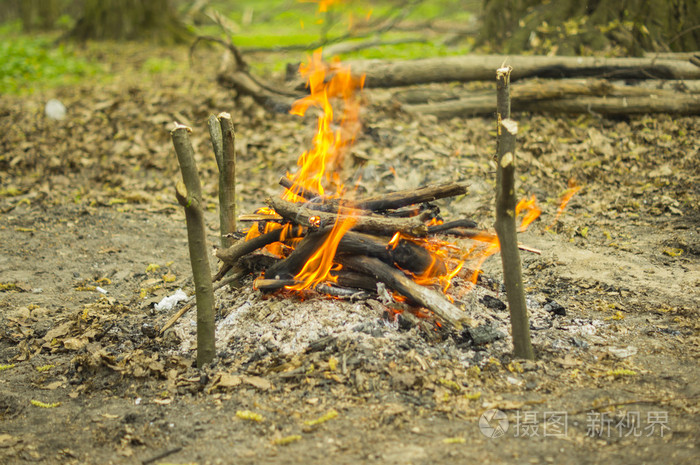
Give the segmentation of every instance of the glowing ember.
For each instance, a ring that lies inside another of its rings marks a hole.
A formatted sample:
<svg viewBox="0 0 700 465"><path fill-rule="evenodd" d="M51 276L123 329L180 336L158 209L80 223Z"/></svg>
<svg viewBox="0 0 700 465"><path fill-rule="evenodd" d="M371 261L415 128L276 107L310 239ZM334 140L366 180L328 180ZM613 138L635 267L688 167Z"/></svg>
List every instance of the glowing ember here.
<svg viewBox="0 0 700 465"><path fill-rule="evenodd" d="M568 182L568 189L565 191L560 200L560 204L558 208L554 219L550 225L545 230L550 230L557 221L571 199L576 193L582 189L582 186L578 185L575 179L571 178Z"/></svg>

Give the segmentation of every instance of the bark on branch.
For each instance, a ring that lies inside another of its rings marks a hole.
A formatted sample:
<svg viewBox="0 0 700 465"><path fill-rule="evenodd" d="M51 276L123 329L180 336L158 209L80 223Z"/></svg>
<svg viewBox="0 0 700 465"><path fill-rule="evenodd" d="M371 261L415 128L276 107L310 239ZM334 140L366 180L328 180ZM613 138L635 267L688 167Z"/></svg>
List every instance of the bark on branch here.
<svg viewBox="0 0 700 465"><path fill-rule="evenodd" d="M509 82L511 67L497 69L497 95L498 145L496 205L496 217L495 228L499 239L504 276L510 313L515 357L533 360L535 357L530 338L529 323L522 279L521 262L518 247L515 208L516 204L515 191L515 140L518 129L517 123L510 118Z"/></svg>
<svg viewBox="0 0 700 465"><path fill-rule="evenodd" d="M201 185L194 157L194 151L189 138L190 128L176 123L176 127L170 132L179 163L184 184L179 182L176 192L177 200L185 209L188 237L189 252L194 281L197 307L197 364L200 368L212 361L215 355L214 299L211 273L208 257L208 251L202 203Z"/></svg>
<svg viewBox="0 0 700 465"><path fill-rule="evenodd" d="M509 56L505 58L501 55L469 55L411 60L367 60L349 61L345 63L358 75L366 74L365 87L395 87L435 82L468 81L487 81L492 79L493 71L506 63L514 68L512 80L535 77L550 78L590 77L610 79L700 79L700 67L696 66L688 60L639 58L572 57L564 56Z"/></svg>
<svg viewBox="0 0 700 465"><path fill-rule="evenodd" d="M651 113L700 114L700 96L672 90L651 88L644 86L617 85L605 80L595 79L568 79L564 80L538 80L512 85L512 111L519 111L557 113L593 113L610 116ZM492 114L497 99L491 92L445 101L402 106L407 111L422 114L431 114L441 118L464 117Z"/></svg>
<svg viewBox="0 0 700 465"><path fill-rule="evenodd" d="M355 216L354 230L387 234L392 235L398 231L415 236L426 236L428 231L422 216L406 218L390 218L374 215ZM289 202L275 198L268 198L264 202L272 208L281 216L299 225L308 226L315 222L312 217L318 218L321 224L333 224L339 216L341 222L346 216L328 212L311 210L301 204Z"/></svg>

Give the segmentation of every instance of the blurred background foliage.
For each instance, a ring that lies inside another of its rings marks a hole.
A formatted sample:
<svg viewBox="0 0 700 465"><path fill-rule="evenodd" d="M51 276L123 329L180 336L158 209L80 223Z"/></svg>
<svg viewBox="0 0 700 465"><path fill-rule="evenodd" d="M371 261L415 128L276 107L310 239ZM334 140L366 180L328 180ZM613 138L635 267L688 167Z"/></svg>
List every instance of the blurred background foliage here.
<svg viewBox="0 0 700 465"><path fill-rule="evenodd" d="M204 35L230 40L246 54L265 52L265 56L250 60L262 71L283 72L287 63L300 61L315 46L375 40L375 45L362 49L336 48L340 58L414 58L475 52L502 53L640 55L646 52L691 51L700 48L700 0L620 0L615 2L566 0L334 0L325 8L319 8L318 0L0 0L0 93L20 93L61 84L69 84L86 77L103 78L105 73L100 65L88 61L85 51L100 47L100 41L128 41L153 44L154 55L141 61L141 69L149 74L168 73L179 65L171 59L156 54L157 46L190 45L197 36Z"/></svg>

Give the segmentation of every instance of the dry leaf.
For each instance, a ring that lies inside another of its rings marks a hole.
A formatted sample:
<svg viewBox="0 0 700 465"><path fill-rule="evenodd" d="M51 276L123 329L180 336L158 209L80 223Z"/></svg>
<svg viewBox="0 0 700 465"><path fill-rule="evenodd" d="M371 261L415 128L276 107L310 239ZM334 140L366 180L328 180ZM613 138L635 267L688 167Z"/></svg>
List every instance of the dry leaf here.
<svg viewBox="0 0 700 465"><path fill-rule="evenodd" d="M255 387L262 390L268 390L272 388L272 385L267 379L255 376L242 376L241 379L242 381Z"/></svg>

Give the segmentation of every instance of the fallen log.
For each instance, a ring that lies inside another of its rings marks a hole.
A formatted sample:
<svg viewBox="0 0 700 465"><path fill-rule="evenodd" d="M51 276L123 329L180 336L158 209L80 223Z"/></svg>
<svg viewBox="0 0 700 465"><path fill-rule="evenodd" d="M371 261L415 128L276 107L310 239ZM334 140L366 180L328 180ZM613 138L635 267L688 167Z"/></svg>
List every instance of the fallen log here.
<svg viewBox="0 0 700 465"><path fill-rule="evenodd" d="M695 115L700 114L700 96L696 95L674 92L662 97L657 95L645 96L581 96L556 99L524 100L514 97L512 103L512 111L519 112L572 114L591 113L606 116L620 116L637 114L664 113L683 115ZM491 94L443 102L418 105L406 105L402 108L406 111L419 114L430 114L440 118L467 117L494 114L495 99Z"/></svg>
<svg viewBox="0 0 700 465"><path fill-rule="evenodd" d="M234 46L222 43L229 48L230 53L224 54L217 76L217 81L222 87L232 88L240 95L246 95L252 97L257 103L271 112L276 113L289 113L292 106L295 101L303 96L294 92L277 88L252 75L248 70L244 63L236 59L236 54L231 50L236 50Z"/></svg>
<svg viewBox="0 0 700 465"><path fill-rule="evenodd" d="M561 79L575 77L591 77L613 79L700 79L700 67L696 66L688 60L677 59L581 57L561 56L535 56L467 55L409 60L360 60L344 62L351 68L353 73L359 76L365 74L365 88L376 87L394 87L435 82L470 81L485 81L493 79L493 70L506 64L514 67L512 81L534 77Z"/></svg>

